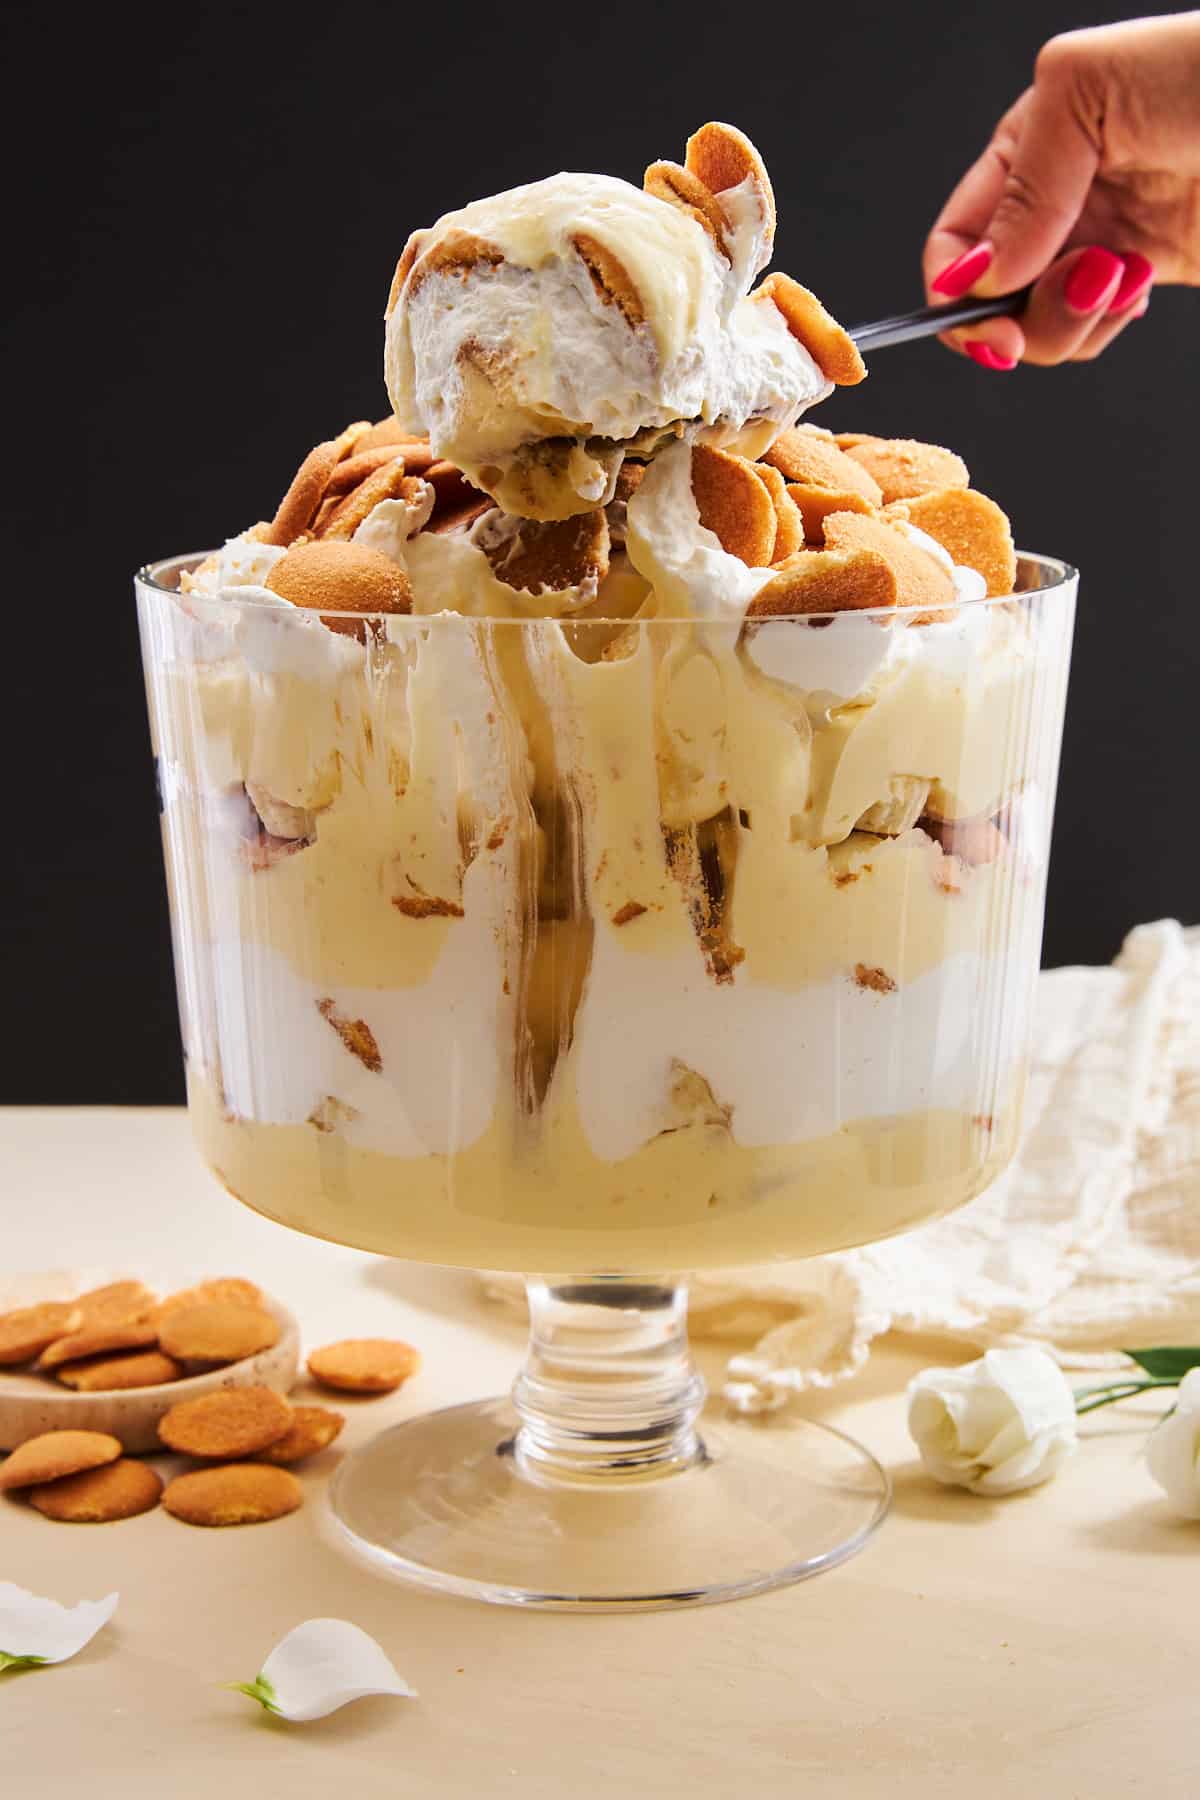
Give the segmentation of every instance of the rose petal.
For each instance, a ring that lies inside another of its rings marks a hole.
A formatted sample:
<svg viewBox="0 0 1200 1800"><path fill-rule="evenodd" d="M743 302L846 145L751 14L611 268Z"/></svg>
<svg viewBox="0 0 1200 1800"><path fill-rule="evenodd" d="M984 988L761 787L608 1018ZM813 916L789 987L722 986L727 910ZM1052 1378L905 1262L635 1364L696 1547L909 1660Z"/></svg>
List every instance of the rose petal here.
<svg viewBox="0 0 1200 1800"><path fill-rule="evenodd" d="M335 1619L311 1619L291 1630L269 1654L255 1683L240 1687L270 1710L295 1723L318 1719L357 1699L376 1694L415 1698L415 1692L399 1675L379 1644L359 1627L347 1621Z"/></svg>
<svg viewBox="0 0 1200 1800"><path fill-rule="evenodd" d="M1200 1519L1200 1403L1200 1383L1196 1383L1185 1404L1180 1405L1155 1428L1148 1440L1145 1454L1150 1473L1163 1490L1173 1510L1186 1519Z"/></svg>
<svg viewBox="0 0 1200 1800"><path fill-rule="evenodd" d="M96 1602L81 1602L70 1608L52 1599L36 1595L10 1582L0 1582L0 1652L16 1661L33 1658L42 1663L59 1663L77 1654L113 1616L120 1596L115 1592Z"/></svg>
<svg viewBox="0 0 1200 1800"><path fill-rule="evenodd" d="M1016 1409L1028 1438L1040 1432L1074 1423L1076 1417L1074 1394L1061 1368L1046 1352L1033 1348L987 1351L984 1359L991 1378Z"/></svg>
<svg viewBox="0 0 1200 1800"><path fill-rule="evenodd" d="M1200 1367L1188 1370L1179 1385L1176 1394L1176 1410L1180 1412L1200 1412Z"/></svg>

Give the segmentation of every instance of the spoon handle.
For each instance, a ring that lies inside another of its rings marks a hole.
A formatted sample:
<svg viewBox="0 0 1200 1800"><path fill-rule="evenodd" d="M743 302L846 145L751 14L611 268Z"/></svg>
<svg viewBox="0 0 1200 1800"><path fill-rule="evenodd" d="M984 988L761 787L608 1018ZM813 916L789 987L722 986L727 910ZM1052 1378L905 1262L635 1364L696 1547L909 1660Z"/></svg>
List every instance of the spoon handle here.
<svg viewBox="0 0 1200 1800"><path fill-rule="evenodd" d="M1012 294L988 299L977 298L922 308L852 327L848 333L861 351L867 352L939 334L947 330L993 317L1019 315L1027 304L1031 287Z"/></svg>

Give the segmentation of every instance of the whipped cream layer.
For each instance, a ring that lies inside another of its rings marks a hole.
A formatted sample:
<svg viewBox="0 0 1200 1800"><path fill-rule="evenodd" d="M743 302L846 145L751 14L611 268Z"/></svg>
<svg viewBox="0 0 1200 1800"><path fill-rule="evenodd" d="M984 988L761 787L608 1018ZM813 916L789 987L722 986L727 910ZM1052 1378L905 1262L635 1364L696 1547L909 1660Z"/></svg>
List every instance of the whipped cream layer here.
<svg viewBox="0 0 1200 1800"><path fill-rule="evenodd" d="M771 301L746 296L762 254L761 205L749 183L720 197L731 222L732 262L725 257L702 226L682 209L612 177L563 173L445 214L429 232L388 317L385 364L389 396L402 425L428 433L435 448L513 512L540 517L565 516L609 500L621 454L589 440L619 444L678 425L758 454L778 431L832 388ZM605 288L592 245L611 257L625 280L615 293ZM552 444L560 461L531 470L516 453ZM459 261L438 261L458 242L463 245Z"/></svg>
<svg viewBox="0 0 1200 1800"><path fill-rule="evenodd" d="M688 1085L702 1126L736 1149L800 1144L826 1138L857 1122L936 1110L990 1116L1006 1102L1028 1019L1027 944L990 956L958 951L891 991L864 986L853 969L792 989L751 981L716 988L688 952L650 959L628 955L612 933L600 932L574 1026L574 1046L562 1057L545 1111L544 1134L569 1133L615 1172L653 1141L691 1126ZM323 987L300 978L279 951L235 937L213 942L213 981L222 1103L230 1117L261 1124L335 1126L348 1145L404 1159L454 1156L473 1149L498 1126L511 1164L521 1162L523 1125L496 1052L508 1011L500 982L480 981L487 924L477 921L448 933L428 979L417 988ZM368 1069L330 1026L328 1016L368 1023L381 1067ZM277 1042L270 1060L254 1053L252 1033L227 1029L237 1017L272 1020ZM214 1038L188 1046L196 1067L212 1071Z"/></svg>

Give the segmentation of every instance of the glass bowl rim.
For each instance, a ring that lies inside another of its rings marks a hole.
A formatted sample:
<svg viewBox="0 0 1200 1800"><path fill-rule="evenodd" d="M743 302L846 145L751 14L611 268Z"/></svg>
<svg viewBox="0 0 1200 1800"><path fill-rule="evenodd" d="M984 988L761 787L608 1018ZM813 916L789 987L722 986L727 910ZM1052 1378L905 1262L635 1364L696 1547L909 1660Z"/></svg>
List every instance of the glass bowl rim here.
<svg viewBox="0 0 1200 1800"><path fill-rule="evenodd" d="M637 625L663 628L738 624L756 628L777 623L798 622L813 624L852 617L886 623L928 617L930 610L926 604L904 607L848 608L836 611L722 617L713 615L635 619L569 614L460 614L449 609L427 614L347 610L329 614L339 620L394 621L407 617L421 623L440 618L469 618L489 626L512 625L529 626L547 624L613 626ZM1039 585L1000 595L988 595L966 600L955 599L948 611L958 612L1028 600L1069 589L1078 578L1078 569L1062 559L1017 549L1017 562L1037 565L1052 577ZM164 571L179 572L187 565L193 567L218 552L212 550L165 557L142 565L134 574L135 587L172 599L180 599L181 589L167 586L160 577ZM317 609L292 607L283 602L278 610L321 617ZM195 596L204 604L229 604L213 593Z"/></svg>

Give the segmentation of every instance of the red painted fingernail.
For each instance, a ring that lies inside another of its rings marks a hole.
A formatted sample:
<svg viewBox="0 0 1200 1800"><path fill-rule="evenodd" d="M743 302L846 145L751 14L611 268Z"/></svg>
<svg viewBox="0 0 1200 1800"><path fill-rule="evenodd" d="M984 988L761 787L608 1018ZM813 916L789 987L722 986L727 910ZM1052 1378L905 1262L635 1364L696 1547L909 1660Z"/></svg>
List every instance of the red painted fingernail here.
<svg viewBox="0 0 1200 1800"><path fill-rule="evenodd" d="M930 283L930 291L944 297L954 299L962 297L986 271L993 259L994 251L992 244L987 239L983 241L954 259L941 270Z"/></svg>
<svg viewBox="0 0 1200 1800"><path fill-rule="evenodd" d="M1017 359L1000 353L987 343L977 340L963 341L962 347L965 353L979 366L997 372L1009 372L1017 366Z"/></svg>
<svg viewBox="0 0 1200 1800"><path fill-rule="evenodd" d="M1140 299L1153 283L1155 273L1154 266L1147 257L1135 252L1129 252L1124 255L1125 270L1108 308L1110 314L1124 310Z"/></svg>
<svg viewBox="0 0 1200 1800"><path fill-rule="evenodd" d="M1073 311L1084 315L1092 313L1112 299L1124 274L1125 264L1122 258L1099 246L1091 246L1082 254L1067 277L1063 290L1066 303Z"/></svg>

